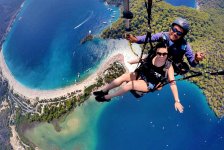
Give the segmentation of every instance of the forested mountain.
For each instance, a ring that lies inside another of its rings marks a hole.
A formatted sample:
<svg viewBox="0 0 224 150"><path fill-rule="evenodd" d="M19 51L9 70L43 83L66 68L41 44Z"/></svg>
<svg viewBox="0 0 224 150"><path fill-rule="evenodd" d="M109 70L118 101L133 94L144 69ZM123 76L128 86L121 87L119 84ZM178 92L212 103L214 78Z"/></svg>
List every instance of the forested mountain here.
<svg viewBox="0 0 224 150"><path fill-rule="evenodd" d="M170 25L175 18L180 17L186 18L190 22L191 26L191 30L186 38L193 48L194 52L198 51L202 51L206 53L206 59L200 63L199 67L192 70L205 71L216 71L220 69L224 69L224 35L223 37L224 29L224 0L198 0L199 9L195 9L187 7L175 7L166 3L158 0L153 2L152 15L152 32L155 33L163 31L168 31ZM224 83L224 76L211 76L207 75L202 77L192 78L193 83L194 82L202 89L206 96L209 104L212 108L216 114L216 115L220 117L224 115L224 91L223 87ZM131 21L131 33L135 35L142 35L146 33L147 29L147 13L144 4L144 0L140 0L136 1L132 1L130 5L133 13L134 17ZM121 38L125 32L125 25L123 19L119 19L116 23L113 24L112 28L108 28L102 35L103 38Z"/></svg>

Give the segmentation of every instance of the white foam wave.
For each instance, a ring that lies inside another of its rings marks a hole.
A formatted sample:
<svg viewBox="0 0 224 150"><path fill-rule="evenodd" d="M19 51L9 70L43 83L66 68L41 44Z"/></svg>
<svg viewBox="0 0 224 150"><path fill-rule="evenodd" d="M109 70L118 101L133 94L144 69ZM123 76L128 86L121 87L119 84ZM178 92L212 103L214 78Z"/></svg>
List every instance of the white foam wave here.
<svg viewBox="0 0 224 150"><path fill-rule="evenodd" d="M139 58L132 52L132 49L133 49L135 53L139 56L140 56L141 52L141 46L140 48L139 44L135 44L135 43L132 44L132 48L131 50L130 46L127 40L123 39L119 39L113 40L115 39L111 39L106 41L107 43L107 48L110 50L109 55L110 56L112 56L118 54L123 54L124 58L124 62L126 67L127 67L130 72L134 71L136 69L137 65L138 64L132 64L132 65L127 62L134 59L135 59Z"/></svg>
<svg viewBox="0 0 224 150"><path fill-rule="evenodd" d="M92 17L93 13L93 11L91 11L90 15L82 22L78 25L73 28L76 29L83 25L85 23Z"/></svg>

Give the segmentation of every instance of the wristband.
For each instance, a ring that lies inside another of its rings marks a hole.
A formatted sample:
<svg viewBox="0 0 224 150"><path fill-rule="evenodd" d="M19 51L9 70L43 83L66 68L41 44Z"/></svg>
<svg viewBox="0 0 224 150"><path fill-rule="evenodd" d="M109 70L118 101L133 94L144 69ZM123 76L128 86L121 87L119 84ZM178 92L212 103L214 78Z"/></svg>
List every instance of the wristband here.
<svg viewBox="0 0 224 150"><path fill-rule="evenodd" d="M181 100L177 99L175 100L175 104L176 102L179 103L181 102L179 101Z"/></svg>

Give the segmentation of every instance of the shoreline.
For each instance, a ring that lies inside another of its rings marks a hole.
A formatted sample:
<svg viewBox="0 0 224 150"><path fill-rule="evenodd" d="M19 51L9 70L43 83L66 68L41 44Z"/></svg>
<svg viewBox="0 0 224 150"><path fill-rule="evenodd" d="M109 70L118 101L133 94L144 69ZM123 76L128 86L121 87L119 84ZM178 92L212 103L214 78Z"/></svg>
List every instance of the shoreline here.
<svg viewBox="0 0 224 150"><path fill-rule="evenodd" d="M124 42L126 41L127 44L122 47L121 47L117 50L112 52L109 56L102 61L99 65L96 72L92 74L82 81L65 87L51 90L43 90L31 89L23 85L18 81L17 81L11 73L5 62L4 55L3 57L3 52L1 49L0 56L0 67L2 70L2 74L8 81L9 85L9 89L13 89L13 92L18 94L22 96L23 97L30 99L31 103L35 103L37 98L40 100L43 99L50 99L57 98L63 96L67 96L68 93L71 93L78 90L82 90L83 91L85 87L95 83L96 82L96 78L101 75L106 68L112 63L115 61L120 61L130 71L131 69L135 67L133 65L131 66L126 62L128 59L136 57L131 51L126 40L117 40L118 44L120 42ZM123 50L121 52L120 48Z"/></svg>
<svg viewBox="0 0 224 150"><path fill-rule="evenodd" d="M12 16L6 29L4 34L3 35L0 40L0 46L2 46L6 38L10 32L14 24L17 17L21 11L25 3L25 0L23 0L23 1L19 8L17 9L19 10L16 10L15 14ZM0 52L2 50L0 47Z"/></svg>
<svg viewBox="0 0 224 150"><path fill-rule="evenodd" d="M200 6L198 0L195 0L195 6L196 10L200 10Z"/></svg>
<svg viewBox="0 0 224 150"><path fill-rule="evenodd" d="M10 142L13 148L13 149L17 150L18 149L25 150L25 145L23 145L22 146L21 141L17 132L16 133L16 129L15 125L10 125L12 126L9 126L11 130L12 134L12 136L10 138ZM26 146L28 147L27 144Z"/></svg>

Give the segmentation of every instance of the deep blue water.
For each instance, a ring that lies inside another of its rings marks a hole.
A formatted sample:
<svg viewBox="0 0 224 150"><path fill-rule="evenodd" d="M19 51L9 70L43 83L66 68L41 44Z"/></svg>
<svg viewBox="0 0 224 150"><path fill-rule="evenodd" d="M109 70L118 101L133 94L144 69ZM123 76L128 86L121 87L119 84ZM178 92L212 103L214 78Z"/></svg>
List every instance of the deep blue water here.
<svg viewBox="0 0 224 150"><path fill-rule="evenodd" d="M196 0L165 0L166 2L171 4L175 6L185 6L195 8L196 6Z"/></svg>
<svg viewBox="0 0 224 150"><path fill-rule="evenodd" d="M80 44L81 39L85 37L89 32L90 29L96 37L105 27L109 25L109 22L117 19L119 15L119 11L118 8L111 6L106 6L101 0L84 0L80 1L76 0L68 0L64 1L58 0L50 0L46 1L42 0L34 1L36 0L31 0L26 2L24 7L12 29L4 45L4 54L7 65L17 80L28 87L42 89L50 89L59 88L70 84L80 80L86 76L91 69L94 70L94 68L108 52L106 42L96 38L96 39L83 45ZM81 73L81 78L77 78L78 73ZM113 10L108 10L108 8L112 8ZM107 24L102 23L107 21ZM110 16L116 16L113 18Z"/></svg>
<svg viewBox="0 0 224 150"><path fill-rule="evenodd" d="M96 149L99 150L138 150L136 149L143 150L223 150L224 146L224 120L218 119L208 106L206 100L201 91L197 86L185 81L183 82L178 82L178 86L181 102L184 107L184 113L181 114L175 111L174 106L174 101L169 86L167 86L161 91L153 93L150 93L146 95L138 101L129 93L119 100L114 100L102 113L98 126L98 139L99 143Z"/></svg>

